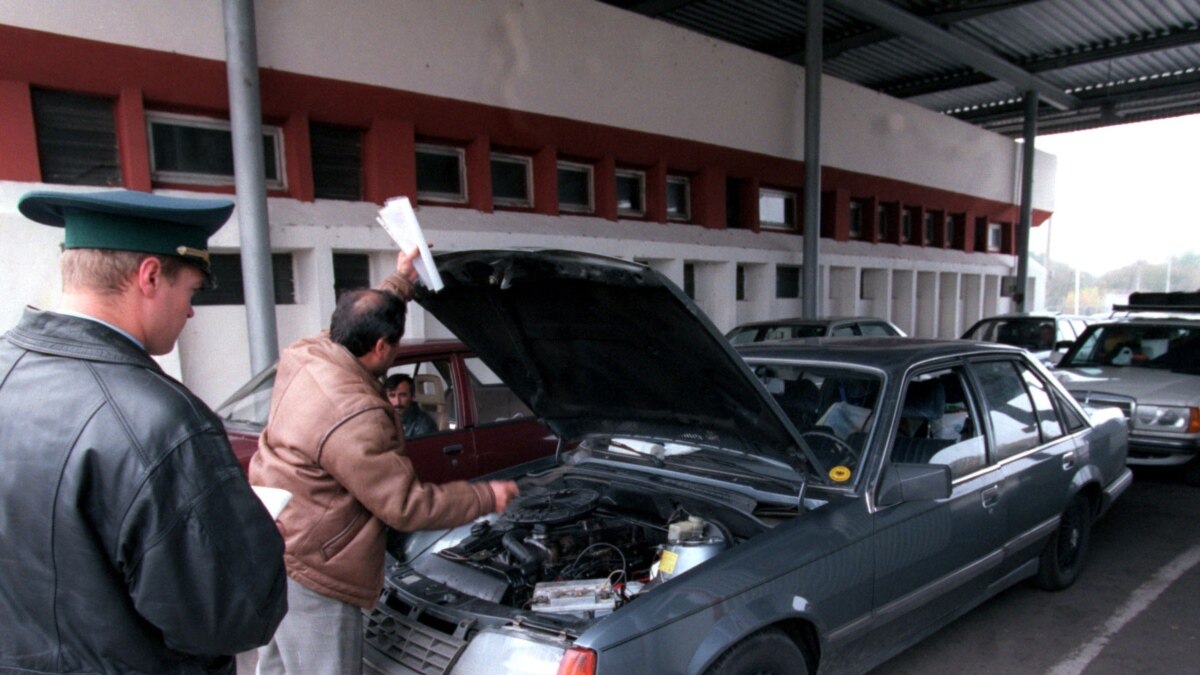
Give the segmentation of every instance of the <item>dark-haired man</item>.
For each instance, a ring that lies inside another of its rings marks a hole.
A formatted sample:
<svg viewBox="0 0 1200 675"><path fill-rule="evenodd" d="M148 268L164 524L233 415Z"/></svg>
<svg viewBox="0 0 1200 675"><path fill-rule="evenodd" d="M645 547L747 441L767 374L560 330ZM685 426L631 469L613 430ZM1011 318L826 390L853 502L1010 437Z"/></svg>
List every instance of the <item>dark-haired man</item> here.
<svg viewBox="0 0 1200 675"><path fill-rule="evenodd" d="M294 498L277 519L285 539L290 610L270 644L259 650L259 673L353 673L362 670L362 608L372 608L381 592L387 527L402 531L453 527L504 508L518 490L513 481L457 482L435 485L420 482L406 456L398 413L384 397L380 380L399 354L407 301L412 296L415 251L398 254L396 271L378 288L346 292L339 298L328 333L298 341L286 349L279 362L268 421L250 466L251 483L290 490Z"/></svg>
<svg viewBox="0 0 1200 675"><path fill-rule="evenodd" d="M219 419L181 384L165 374L151 357L170 352L192 311L191 298L209 277L207 238L228 219L234 204L225 199L182 199L129 191L101 192L33 192L22 197L17 208L32 221L64 228L63 303L58 312L27 308L18 325L0 339L0 601L0 672L177 673L234 672L232 655L266 643L286 610L283 543L275 525L242 476Z"/></svg>
<svg viewBox="0 0 1200 675"><path fill-rule="evenodd" d="M412 438L432 434L438 432L438 427L430 415L421 409L414 399L414 379L406 373L396 373L388 377L383 384L388 400L400 415L405 438Z"/></svg>

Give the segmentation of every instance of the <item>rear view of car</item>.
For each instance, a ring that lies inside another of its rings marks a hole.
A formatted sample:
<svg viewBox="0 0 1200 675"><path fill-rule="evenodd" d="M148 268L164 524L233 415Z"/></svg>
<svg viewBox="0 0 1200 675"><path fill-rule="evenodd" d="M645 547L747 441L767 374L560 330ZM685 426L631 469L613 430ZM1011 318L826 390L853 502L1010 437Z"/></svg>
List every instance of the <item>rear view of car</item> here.
<svg viewBox="0 0 1200 675"><path fill-rule="evenodd" d="M900 328L888 321L873 317L825 317L812 319L794 318L751 322L738 325L725 335L735 345L757 342L820 337L903 337L907 335Z"/></svg>
<svg viewBox="0 0 1200 675"><path fill-rule="evenodd" d="M974 324L962 335L960 339L1002 343L1023 348L1033 353L1044 364L1051 364L1057 361L1069 346L1087 326L1085 318L1047 313L1032 314L1008 314L984 318Z"/></svg>

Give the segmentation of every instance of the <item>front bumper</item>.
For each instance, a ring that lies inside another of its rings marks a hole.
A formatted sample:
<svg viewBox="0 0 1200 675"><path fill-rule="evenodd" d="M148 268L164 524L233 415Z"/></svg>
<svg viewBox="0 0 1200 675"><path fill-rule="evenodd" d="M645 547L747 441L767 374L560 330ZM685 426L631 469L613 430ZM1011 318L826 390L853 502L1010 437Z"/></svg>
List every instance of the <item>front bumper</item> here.
<svg viewBox="0 0 1200 675"><path fill-rule="evenodd" d="M1168 437L1135 431L1130 432L1127 464L1138 466L1176 466L1184 464L1200 455L1200 435L1192 435Z"/></svg>

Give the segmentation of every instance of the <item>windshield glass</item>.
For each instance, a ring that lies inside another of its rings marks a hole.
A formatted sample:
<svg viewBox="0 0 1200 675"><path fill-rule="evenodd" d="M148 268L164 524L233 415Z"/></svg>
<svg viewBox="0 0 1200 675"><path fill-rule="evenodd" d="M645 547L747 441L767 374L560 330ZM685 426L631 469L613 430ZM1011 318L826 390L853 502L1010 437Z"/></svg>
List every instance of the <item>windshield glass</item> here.
<svg viewBox="0 0 1200 675"><path fill-rule="evenodd" d="M843 367L808 364L750 363L752 369L789 418L811 450L816 463L815 472L835 483L845 482L839 476L855 476L877 415L880 402L881 378L875 374Z"/></svg>
<svg viewBox="0 0 1200 675"><path fill-rule="evenodd" d="M799 338L822 337L826 335L827 326L821 324L784 324L780 325L761 325L733 329L727 337L735 345L753 342L782 340Z"/></svg>
<svg viewBox="0 0 1200 675"><path fill-rule="evenodd" d="M217 408L216 413L225 422L264 426L267 422L276 369L271 367L251 380Z"/></svg>
<svg viewBox="0 0 1200 675"><path fill-rule="evenodd" d="M1138 324L1131 323L1097 326L1085 333L1076 349L1069 353L1059 367L1083 367L1114 366L1161 369L1183 373L1200 375L1200 327L1174 325Z"/></svg>
<svg viewBox="0 0 1200 675"><path fill-rule="evenodd" d="M1053 349L1056 337L1055 320L1050 318L1039 319L1027 318L999 319L979 323L964 335L963 339L994 342L1021 347L1033 351L1043 351Z"/></svg>

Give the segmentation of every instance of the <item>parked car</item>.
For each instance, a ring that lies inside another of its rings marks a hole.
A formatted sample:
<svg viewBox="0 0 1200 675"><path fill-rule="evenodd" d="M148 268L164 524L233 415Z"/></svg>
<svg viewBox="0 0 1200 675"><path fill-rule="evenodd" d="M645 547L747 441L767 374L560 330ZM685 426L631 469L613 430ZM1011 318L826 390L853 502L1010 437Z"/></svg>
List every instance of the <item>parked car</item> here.
<svg viewBox="0 0 1200 675"><path fill-rule="evenodd" d="M431 435L406 439L406 453L412 460L418 474L424 481L437 482L472 478L552 453L556 449L557 437L539 422L520 399L476 356L456 340L405 340L403 352L389 372L404 372L414 377L414 400L436 421L438 432ZM252 455L257 449L258 437L266 423L276 371L273 365L249 381L216 409L243 470L247 470Z"/></svg>
<svg viewBox="0 0 1200 675"><path fill-rule="evenodd" d="M1120 408L1131 424L1129 459L1131 465L1183 466L1185 480L1191 485L1200 485L1200 301L1193 309L1180 305L1175 311L1141 310L1136 306L1125 308L1126 317L1091 325L1055 367L1055 374L1076 399L1088 405L1108 405Z"/></svg>
<svg viewBox="0 0 1200 675"><path fill-rule="evenodd" d="M466 343L563 439L579 443L571 451L499 474L519 480L521 493L504 512L449 531L412 534L389 549L384 592L366 621L365 658L373 671L477 673L861 673L911 645L1004 588L1030 577L1049 590L1069 586L1085 564L1091 526L1131 482L1125 459L1128 427L1116 409L1084 410L1026 351L1000 345L892 338L821 339L755 344L735 350L686 296L661 274L635 263L568 252L464 251L437 256L445 290L418 293L419 302Z"/></svg>
<svg viewBox="0 0 1200 675"><path fill-rule="evenodd" d="M905 332L890 322L883 319L872 317L858 316L854 317L829 317L809 319L797 318L759 321L740 324L725 334L734 345L756 342L800 338L821 337L877 336L905 336Z"/></svg>
<svg viewBox="0 0 1200 675"><path fill-rule="evenodd" d="M1088 325L1089 319L1084 317L1054 313L1001 314L982 319L974 324L963 334L961 339L994 342L1022 347L1034 353L1043 363L1051 364L1057 361Z"/></svg>

